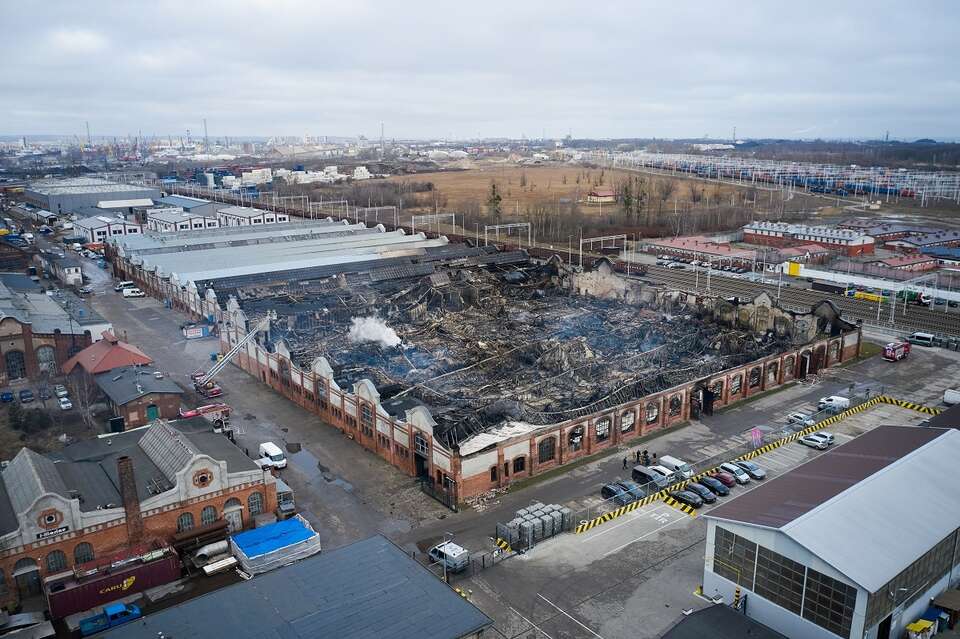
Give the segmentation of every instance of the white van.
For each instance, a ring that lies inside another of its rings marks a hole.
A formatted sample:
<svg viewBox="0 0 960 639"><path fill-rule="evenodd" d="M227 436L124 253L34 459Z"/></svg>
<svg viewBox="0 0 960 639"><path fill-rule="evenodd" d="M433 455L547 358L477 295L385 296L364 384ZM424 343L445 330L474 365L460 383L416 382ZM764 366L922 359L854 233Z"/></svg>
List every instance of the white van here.
<svg viewBox="0 0 960 639"><path fill-rule="evenodd" d="M127 288L132 288L136 286L135 282L131 281L119 281L114 287L115 291L119 292Z"/></svg>
<svg viewBox="0 0 960 639"><path fill-rule="evenodd" d="M933 346L934 339L935 335L924 332L913 332L907 339L908 343L929 347Z"/></svg>
<svg viewBox="0 0 960 639"><path fill-rule="evenodd" d="M681 459L667 455L659 457L659 464L664 467L680 475L685 479L688 479L692 477L694 473L690 465Z"/></svg>
<svg viewBox="0 0 960 639"><path fill-rule="evenodd" d="M138 288L134 287L124 288L122 291L122 296L125 298L139 298L146 297L146 295L143 291Z"/></svg>
<svg viewBox="0 0 960 639"><path fill-rule="evenodd" d="M821 398L818 403L818 410L828 410L834 412L839 412L845 410L850 407L850 401L848 398L839 396L830 396Z"/></svg>
<svg viewBox="0 0 960 639"><path fill-rule="evenodd" d="M943 403L952 406L960 403L960 390L950 389L946 389L943 394Z"/></svg>
<svg viewBox="0 0 960 639"><path fill-rule="evenodd" d="M276 444L268 441L259 445L259 464L263 467L271 467L279 469L284 469L287 465L287 460L282 450Z"/></svg>

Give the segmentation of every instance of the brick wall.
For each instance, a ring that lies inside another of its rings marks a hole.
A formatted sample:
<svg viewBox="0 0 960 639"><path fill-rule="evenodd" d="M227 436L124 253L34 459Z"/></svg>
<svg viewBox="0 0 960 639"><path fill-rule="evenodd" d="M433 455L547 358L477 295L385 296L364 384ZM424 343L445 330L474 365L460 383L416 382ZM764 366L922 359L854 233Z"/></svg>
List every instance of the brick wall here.
<svg viewBox="0 0 960 639"><path fill-rule="evenodd" d="M503 473L504 464L512 465L512 460L503 451L524 440L522 436L498 443L498 471L495 478L488 471L458 478L462 497L478 494L574 461L612 447L616 447L641 435L672 427L690 419L693 408L691 400L703 390L710 390L714 395L712 411L795 380L802 373L809 375L824 367L833 366L857 356L861 337L858 329L850 333L845 347L843 337L823 339L795 350L772 356L655 394L598 414L560 424L550 430L539 430L525 437L529 444L523 473ZM543 462L539 460L540 443L551 437L555 443L553 459ZM605 439L597 433L606 431L605 422L609 424L609 436ZM633 423L628 419L625 415L633 415ZM627 430L622 429L625 422L629 425Z"/></svg>
<svg viewBox="0 0 960 639"><path fill-rule="evenodd" d="M5 607L14 606L18 600L17 584L12 576L15 564L21 559L27 557L34 559L40 568L41 580L51 573L47 570L46 559L49 554L57 550L63 551L67 559L67 569L72 569L75 564L74 555L77 545L84 542L93 545L95 558L122 551L127 546L127 528L122 517L108 523L80 531L76 531L47 540L0 552L0 568L3 572L6 593L0 592L0 603ZM216 507L218 518L222 518L224 505L231 498L239 499L243 507L243 527L252 527L253 520L248 511L248 499L252 493L259 492L263 498L263 512L273 512L277 506L275 490L268 490L265 484L248 484L223 493L210 495L178 504L166 511L143 511L145 539L158 539L170 542L177 531L177 521L181 514L188 511L193 515L195 528L201 526L201 511L208 506Z"/></svg>
<svg viewBox="0 0 960 639"><path fill-rule="evenodd" d="M112 404L115 415L124 417L126 429L139 427L148 423L147 413L149 406L155 405L159 412L159 417L167 419L178 419L181 403L181 398L180 394L164 393L152 393L122 405Z"/></svg>

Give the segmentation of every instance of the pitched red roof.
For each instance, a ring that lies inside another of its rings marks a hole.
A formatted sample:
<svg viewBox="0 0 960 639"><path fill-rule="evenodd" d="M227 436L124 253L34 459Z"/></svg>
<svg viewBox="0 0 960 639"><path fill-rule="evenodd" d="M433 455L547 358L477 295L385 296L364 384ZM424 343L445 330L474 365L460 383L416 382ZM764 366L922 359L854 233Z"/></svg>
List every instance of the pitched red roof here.
<svg viewBox="0 0 960 639"><path fill-rule="evenodd" d="M63 366L63 371L68 374L79 364L87 373L96 374L127 366L152 364L153 360L136 347L119 340L109 331L104 331L101 340L84 349L65 362Z"/></svg>
<svg viewBox="0 0 960 639"><path fill-rule="evenodd" d="M613 197L616 195L612 189L604 188L597 188L590 191L589 195L596 197Z"/></svg>

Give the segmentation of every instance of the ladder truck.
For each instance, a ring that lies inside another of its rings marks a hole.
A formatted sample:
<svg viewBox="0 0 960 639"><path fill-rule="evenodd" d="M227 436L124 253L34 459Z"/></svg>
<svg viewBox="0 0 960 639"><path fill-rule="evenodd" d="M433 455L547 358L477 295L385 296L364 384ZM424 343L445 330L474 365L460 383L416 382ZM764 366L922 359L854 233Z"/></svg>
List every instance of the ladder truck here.
<svg viewBox="0 0 960 639"><path fill-rule="evenodd" d="M253 340L258 333L268 329L271 321L276 316L271 311L255 325L253 329L236 342L208 371L198 370L191 375L195 390L204 397L208 398L217 397L223 394L223 389L212 380L229 364L231 360Z"/></svg>

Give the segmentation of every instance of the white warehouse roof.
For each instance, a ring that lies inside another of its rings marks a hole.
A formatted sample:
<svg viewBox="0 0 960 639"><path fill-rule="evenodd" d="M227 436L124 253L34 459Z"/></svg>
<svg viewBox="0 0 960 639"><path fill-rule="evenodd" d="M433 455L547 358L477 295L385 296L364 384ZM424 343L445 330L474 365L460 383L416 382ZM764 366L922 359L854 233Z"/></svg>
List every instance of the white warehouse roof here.
<svg viewBox="0 0 960 639"><path fill-rule="evenodd" d="M806 463L707 513L705 517L778 530L870 592L877 591L960 526L960 493L951 482L960 454L960 430L911 427L881 426Z"/></svg>

